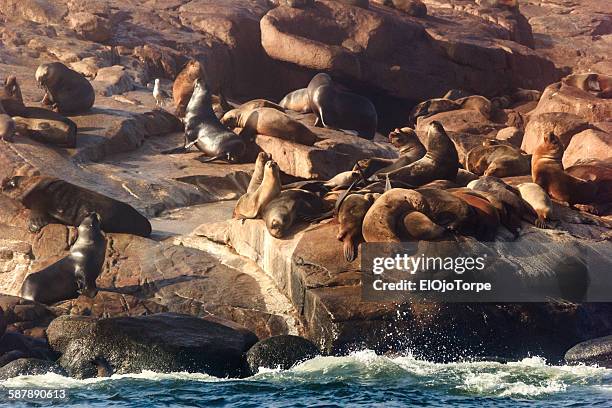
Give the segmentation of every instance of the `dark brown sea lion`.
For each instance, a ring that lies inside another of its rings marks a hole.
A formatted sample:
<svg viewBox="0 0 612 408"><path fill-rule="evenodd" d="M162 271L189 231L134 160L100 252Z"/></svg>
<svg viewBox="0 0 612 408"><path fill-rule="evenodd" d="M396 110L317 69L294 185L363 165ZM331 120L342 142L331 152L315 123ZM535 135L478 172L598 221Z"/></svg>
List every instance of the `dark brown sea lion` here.
<svg viewBox="0 0 612 408"><path fill-rule="evenodd" d="M88 111L93 105L95 100L95 92L90 82L81 74L71 69L59 62L52 62L54 63L42 64L37 68L35 76L36 80L46 91L42 103L51 107L58 112L65 115L78 114Z"/></svg>
<svg viewBox="0 0 612 408"><path fill-rule="evenodd" d="M496 142L490 143L484 141L483 145L472 148L466 155L466 169L471 172L478 175L501 177L508 177L526 175L530 173L531 163L531 155L524 154L517 148L513 146Z"/></svg>
<svg viewBox="0 0 612 408"><path fill-rule="evenodd" d="M37 272L28 275L22 286L20 296L26 299L49 305L64 300L77 298L80 294L93 298L97 293L96 279L100 275L104 263L106 247L106 241L100 229L100 219L97 214L93 213L86 216L78 227L78 238L71 247L69 255L55 263Z"/></svg>
<svg viewBox="0 0 612 408"><path fill-rule="evenodd" d="M194 145L208 157L204 162L222 159L232 163L239 162L243 156L246 150L246 145L242 138L226 128L219 120L212 109L212 103L211 94L204 82L196 79L193 92L186 111L185 120L185 147L173 150L168 153L173 153L186 150Z"/></svg>
<svg viewBox="0 0 612 408"><path fill-rule="evenodd" d="M353 170L357 170L358 165L361 169L366 179L379 172L387 173L410 164L420 159L426 154L426 150L418 138L415 131L407 126L401 129L397 128L391 132L388 137L391 144L398 149L400 157L396 159L372 158L360 160Z"/></svg>
<svg viewBox="0 0 612 408"><path fill-rule="evenodd" d="M369 99L359 95L341 90L333 81L328 74L320 73L313 77L307 88L310 106L312 111L317 114L317 121L315 125L322 125L327 128L350 130L356 131L359 137L371 140L375 134L378 122L376 109Z"/></svg>
<svg viewBox="0 0 612 408"><path fill-rule="evenodd" d="M280 195L281 191L281 185L279 169L277 164L272 160L265 162L262 182L254 191L245 193L237 202L234 209L233 218L244 219L248 219L257 218L270 201Z"/></svg>
<svg viewBox="0 0 612 408"><path fill-rule="evenodd" d="M47 224L57 222L67 225L78 226L90 214L94 212L100 215L102 228L105 232L124 233L148 237L151 232L151 225L147 219L131 206L98 193L52 177L29 177L17 175L1 181L0 191L6 195L21 202L24 206L31 210L29 227L32 232L38 232Z"/></svg>
<svg viewBox="0 0 612 408"><path fill-rule="evenodd" d="M459 104L452 100L444 98L435 98L420 103L413 108L409 116L409 123L414 126L417 122L418 118L426 118L434 115L438 113L454 110L460 109L462 107Z"/></svg>
<svg viewBox="0 0 612 408"><path fill-rule="evenodd" d="M309 221L319 217L328 210L328 204L319 196L309 191L298 189L292 189L283 191L265 207L262 217L265 222L268 232L275 238L284 238L295 224L300 221Z"/></svg>
<svg viewBox="0 0 612 408"><path fill-rule="evenodd" d="M344 200L338 209L337 220L339 225L337 239L343 242L343 252L346 260L351 262L356 258L359 246L363 240L362 230L363 220L368 210L375 200L374 194L350 194Z"/></svg>
<svg viewBox="0 0 612 408"><path fill-rule="evenodd" d="M474 213L471 208L466 202L445 190L433 188L420 188L415 190L420 193L424 198L428 205L429 211L421 211L438 225L444 227L450 231L461 233L470 228L469 224L475 222Z"/></svg>
<svg viewBox="0 0 612 408"><path fill-rule="evenodd" d="M477 194L472 190L467 188L451 189L451 193L466 202L473 209L474 213L473 217L475 218L472 222L468 224L470 228L466 228L462 231L464 234L473 236L481 241L493 241L500 223L500 216L498 210L484 196Z"/></svg>
<svg viewBox="0 0 612 408"><path fill-rule="evenodd" d="M310 102L309 101L307 88L302 88L291 92L284 97L279 103L280 106L286 109L288 109L296 112L305 113L311 112Z"/></svg>
<svg viewBox="0 0 612 408"><path fill-rule="evenodd" d="M10 75L5 79L3 87L0 88L0 103L9 116L15 116L22 115L25 108L20 87L16 78L14 75Z"/></svg>
<svg viewBox="0 0 612 408"><path fill-rule="evenodd" d="M230 128L242 128L241 136L247 138L251 138L258 134L265 135L306 145L313 145L317 140L317 135L301 123L293 119L288 115L278 110L271 108L258 108L251 110L233 109L226 113L221 120L224 125Z"/></svg>
<svg viewBox="0 0 612 408"><path fill-rule="evenodd" d="M387 173L378 172L376 177L380 179L387 175L390 179L404 182L412 185L419 186L437 179L455 180L459 166L458 155L455 146L444 130L443 126L438 121L433 121L429 126L425 136L419 139L428 152L420 159L408 165Z"/></svg>

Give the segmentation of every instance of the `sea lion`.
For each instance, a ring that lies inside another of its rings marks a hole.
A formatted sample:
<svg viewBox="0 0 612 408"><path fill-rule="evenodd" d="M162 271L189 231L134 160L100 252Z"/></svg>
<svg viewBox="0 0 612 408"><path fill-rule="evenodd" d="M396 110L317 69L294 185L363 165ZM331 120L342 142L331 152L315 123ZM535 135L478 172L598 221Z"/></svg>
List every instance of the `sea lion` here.
<svg viewBox="0 0 612 408"><path fill-rule="evenodd" d="M402 128L397 128L391 132L388 137L391 144L398 149L400 157L396 159L372 158L360 160L353 170L356 170L358 165L367 179L378 172L385 173L395 170L410 164L420 159L426 154L426 150L418 138L415 131L407 126Z"/></svg>
<svg viewBox="0 0 612 408"><path fill-rule="evenodd" d="M570 75L562 79L562 83L568 86L572 86L592 94L599 98L612 98L612 76L593 73L585 73L581 74L576 74Z"/></svg>
<svg viewBox="0 0 612 408"><path fill-rule="evenodd" d="M25 108L20 87L16 78L14 75L9 75L4 82L4 86L0 90L0 103L9 116L13 116L22 115Z"/></svg>
<svg viewBox="0 0 612 408"><path fill-rule="evenodd" d="M451 193L445 190L433 188L419 188L415 190L420 193L428 204L428 210L422 212L430 218L436 224L452 232L462 233L468 228L471 221L474 221L474 213L469 205L463 200L457 197Z"/></svg>
<svg viewBox="0 0 612 408"><path fill-rule="evenodd" d="M508 177L525 175L530 173L531 163L531 155L524 154L517 148L508 144L493 141L491 142L485 142L481 145L473 148L467 153L465 162L467 170L475 174L480 175L502 177Z"/></svg>
<svg viewBox="0 0 612 408"><path fill-rule="evenodd" d="M264 168L266 163L271 159L271 155L263 151L258 153L255 164L254 171L246 191L248 193L254 192L259 186L262 182L264 173Z"/></svg>
<svg viewBox="0 0 612 408"><path fill-rule="evenodd" d="M172 94L174 102L176 108L175 115L180 118L185 116L186 109L192 95L194 84L197 78L203 80L205 76L204 73L204 69L200 62L196 60L189 60L187 63L177 76L173 84L173 90Z"/></svg>
<svg viewBox="0 0 612 408"><path fill-rule="evenodd" d="M78 238L71 247L68 256L49 266L37 272L28 275L21 288L21 297L30 300L49 305L64 300L77 298L80 294L93 298L97 293L96 279L100 275L104 263L106 247L106 241L100 229L100 217L95 212L86 216L78 227Z"/></svg>
<svg viewBox="0 0 612 408"><path fill-rule="evenodd" d="M414 126L417 122L418 118L426 118L434 115L438 113L454 110L460 109L462 107L459 104L452 100L443 98L435 98L420 103L414 107L409 115L409 123Z"/></svg>
<svg viewBox="0 0 612 408"><path fill-rule="evenodd" d="M338 230L337 239L343 243L343 252L346 260L351 262L356 258L359 246L363 240L362 230L363 220L367 212L375 200L374 194L350 194L344 200L338 209L337 220L339 225Z"/></svg>
<svg viewBox="0 0 612 408"><path fill-rule="evenodd" d="M246 193L240 197L234 209L233 218L242 219L249 219L256 218L260 215L262 211L270 201L280 195L281 191L281 184L279 170L277 163L272 160L265 162L262 182L254 191Z"/></svg>
<svg viewBox="0 0 612 408"><path fill-rule="evenodd" d="M16 128L14 120L6 113L0 101L0 140L11 141L13 140L13 135Z"/></svg>
<svg viewBox="0 0 612 408"><path fill-rule="evenodd" d="M41 64L37 69L35 74L36 82L45 89L45 96L42 102L45 105L49 105L56 111L64 115L77 114L88 111L93 105L95 100L95 92L90 82L81 74L71 69L59 62L52 62L54 63Z"/></svg>
<svg viewBox="0 0 612 408"><path fill-rule="evenodd" d="M151 225L146 217L129 205L98 193L55 178L43 177L38 181L34 181L34 177L14 176L9 179L3 180L0 186L0 191L10 197L19 201L27 208L31 210L29 224L29 229L33 232L38 232L46 225L53 222L57 222L67 225L78 226L90 214L94 212L99 214L104 232L125 233L148 237L151 232Z"/></svg>
<svg viewBox="0 0 612 408"><path fill-rule="evenodd" d="M547 228L547 221L551 219L553 212L553 205L550 198L544 189L535 183L520 183L517 187L522 198L535 210L537 217L535 225L540 228Z"/></svg>
<svg viewBox="0 0 612 408"><path fill-rule="evenodd" d="M485 97L478 95L473 95L458 99L455 101L460 107L460 109L475 110L480 112L486 118L490 119L493 112L493 106L490 100Z"/></svg>
<svg viewBox="0 0 612 408"><path fill-rule="evenodd" d="M405 217L415 211L425 215L431 210L424 196L415 190L392 188L381 195L371 206L363 219L362 232L363 237L366 242L400 242L407 239L434 239L440 236L445 232L444 228L437 225L427 217L416 214L409 217Z"/></svg>
<svg viewBox="0 0 612 408"><path fill-rule="evenodd" d="M473 236L481 241L493 241L500 223L500 215L497 209L487 198L468 188L449 189L452 194L464 201L473 209L473 216L475 219L466 226L472 227L463 229L463 233Z"/></svg>
<svg viewBox="0 0 612 408"><path fill-rule="evenodd" d="M455 146L444 130L443 126L437 121L433 121L429 126L425 136L419 139L426 149L426 154L420 159L408 165L387 173L378 172L376 177L380 179L386 176L393 180L398 180L412 185L419 186L437 179L455 180L459 166L458 155Z"/></svg>
<svg viewBox="0 0 612 408"><path fill-rule="evenodd" d="M377 2L386 6L394 8L403 12L411 16L421 18L427 16L427 8L425 4L419 0L374 0Z"/></svg>
<svg viewBox="0 0 612 408"><path fill-rule="evenodd" d="M187 107L185 118L185 145L183 151L194 145L208 157L208 158L201 161L211 161L219 159L224 159L231 163L239 162L246 150L246 146L242 138L226 128L219 120L212 109L212 103L211 94L203 81L196 79L192 95Z"/></svg>
<svg viewBox="0 0 612 408"><path fill-rule="evenodd" d="M341 172L323 184L325 186L332 189L339 189L349 187L352 183L361 178L360 172L355 170L351 170L349 171Z"/></svg>
<svg viewBox="0 0 612 408"><path fill-rule="evenodd" d="M257 134L265 135L306 145L313 145L317 140L317 136L307 127L281 111L271 108L259 108L251 110L232 109L223 116L221 122L230 128L242 128L241 136L249 138L253 137Z"/></svg>
<svg viewBox="0 0 612 408"><path fill-rule="evenodd" d="M433 181L425 184L420 188L431 188L440 189L444 190L454 188L458 188L459 186L458 184L452 181L448 180L435 180Z"/></svg>
<svg viewBox="0 0 612 408"><path fill-rule="evenodd" d="M315 126L322 125L327 128L356 131L358 136L370 140L374 137L376 130L378 121L376 109L369 99L353 93L341 90L333 81L329 75L324 73L319 73L313 77L308 86L307 90L311 111L317 114L317 119Z"/></svg>
<svg viewBox="0 0 612 408"><path fill-rule="evenodd" d="M251 110L259 108L270 108L275 109L281 112L285 112L285 108L275 103L265 99L255 99L244 103L240 105L237 109L245 111Z"/></svg>
<svg viewBox="0 0 612 408"><path fill-rule="evenodd" d="M301 113L307 113L311 111L307 88L302 88L291 92L284 97L279 103L280 106L286 109Z"/></svg>
<svg viewBox="0 0 612 408"><path fill-rule="evenodd" d="M562 159L564 148L560 140L553 132L549 132L535 150L533 154L531 171L532 175L532 180L543 188L552 199L567 203L571 206L575 204L590 204L596 202L598 186L595 182L581 180L565 172L562 163Z"/></svg>
<svg viewBox="0 0 612 408"><path fill-rule="evenodd" d="M592 181L612 181L612 158L605 160L596 160L582 161L565 169L566 173L583 180Z"/></svg>
<svg viewBox="0 0 612 408"><path fill-rule="evenodd" d="M289 232L294 224L299 221L310 221L319 217L327 211L328 204L319 196L309 191L299 189L283 190L280 195L268 203L263 212L262 218L265 222L268 232L274 237L279 239L285 237Z"/></svg>
<svg viewBox="0 0 612 408"><path fill-rule="evenodd" d="M28 117L14 116L14 120L19 133L27 134L32 139L40 142L66 148L76 148L76 143L77 128L73 121L62 120L44 119L33 117Z"/></svg>
<svg viewBox="0 0 612 408"><path fill-rule="evenodd" d="M462 168L459 168L457 174L457 175L454 181L457 185L465 187L470 182L474 180L478 179L479 176L469 171Z"/></svg>

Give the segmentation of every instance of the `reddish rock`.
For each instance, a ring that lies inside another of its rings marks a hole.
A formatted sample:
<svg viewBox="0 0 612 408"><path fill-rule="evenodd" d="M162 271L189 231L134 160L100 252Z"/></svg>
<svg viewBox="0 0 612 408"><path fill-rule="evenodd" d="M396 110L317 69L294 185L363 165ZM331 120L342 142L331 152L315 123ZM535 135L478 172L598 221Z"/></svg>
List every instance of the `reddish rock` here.
<svg viewBox="0 0 612 408"><path fill-rule="evenodd" d="M598 160L606 160L612 158L612 134L594 129L588 129L574 135L565 150L563 157L563 166L567 168L582 161L588 161L593 159Z"/></svg>
<svg viewBox="0 0 612 408"><path fill-rule="evenodd" d="M516 147L520 147L524 136L524 132L516 127L509 127L501 129L497 132L496 139L498 140L507 142L511 144Z"/></svg>
<svg viewBox="0 0 612 408"><path fill-rule="evenodd" d="M567 147L574 135L587 129L590 127L588 121L581 117L574 114L562 112L551 112L541 113L536 109L530 116L529 122L525 128L525 133L520 148L530 155L540 143L544 135L552 132L559 137L563 145Z"/></svg>
<svg viewBox="0 0 612 408"><path fill-rule="evenodd" d="M70 27L82 38L91 41L103 43L109 41L112 37L112 23L107 19L91 13L81 12L71 13L67 18Z"/></svg>

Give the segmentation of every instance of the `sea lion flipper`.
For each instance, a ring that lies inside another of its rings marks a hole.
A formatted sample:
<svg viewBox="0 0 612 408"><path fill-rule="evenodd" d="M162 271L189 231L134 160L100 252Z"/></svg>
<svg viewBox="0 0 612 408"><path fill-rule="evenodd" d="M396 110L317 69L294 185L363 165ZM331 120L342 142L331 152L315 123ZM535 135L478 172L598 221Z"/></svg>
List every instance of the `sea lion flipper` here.
<svg viewBox="0 0 612 408"><path fill-rule="evenodd" d="M187 148L184 146L181 146L167 150L162 151L159 153L164 154L176 154L183 153L187 151Z"/></svg>
<svg viewBox="0 0 612 408"><path fill-rule="evenodd" d="M226 155L225 153L214 156L203 158L199 158L198 160L203 163L211 162L222 158L226 157Z"/></svg>
<svg viewBox="0 0 612 408"><path fill-rule="evenodd" d="M344 242L343 246L343 250L345 258L348 262L352 262L356 258L357 252L357 243L352 242L352 240L346 239Z"/></svg>
<svg viewBox="0 0 612 408"><path fill-rule="evenodd" d="M29 230L33 233L37 233L53 221L52 218L45 211L37 209L32 209L29 219L28 226Z"/></svg>

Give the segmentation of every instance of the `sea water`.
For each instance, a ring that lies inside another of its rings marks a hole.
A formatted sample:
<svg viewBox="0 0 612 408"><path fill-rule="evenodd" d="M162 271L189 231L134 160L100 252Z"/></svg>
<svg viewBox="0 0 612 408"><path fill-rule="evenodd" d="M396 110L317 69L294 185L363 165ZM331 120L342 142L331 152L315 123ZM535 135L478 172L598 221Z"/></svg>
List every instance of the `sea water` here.
<svg viewBox="0 0 612 408"><path fill-rule="evenodd" d="M347 407L363 406L394 407L407 406L518 407L522 406L597 407L612 406L612 370L590 366L553 366L536 357L508 363L480 362L434 363L417 359L409 354L402 356L381 356L366 349L343 357L318 357L304 362L288 370L262 370L252 377L241 379L211 377L205 374L175 373L164 374L151 372L83 380L72 379L53 374L19 377L0 382L0 395L7 396L7 389L32 388L66 388L67 398L50 403L10 402L12 406L152 407L187 406L212 407L220 406L251 407Z"/></svg>

